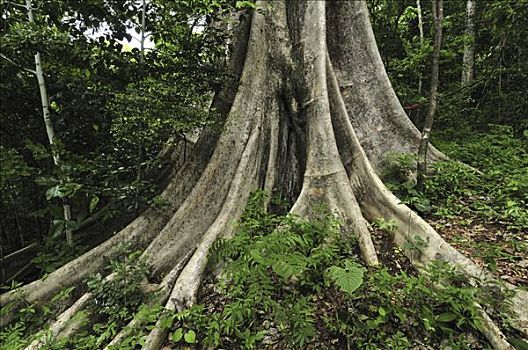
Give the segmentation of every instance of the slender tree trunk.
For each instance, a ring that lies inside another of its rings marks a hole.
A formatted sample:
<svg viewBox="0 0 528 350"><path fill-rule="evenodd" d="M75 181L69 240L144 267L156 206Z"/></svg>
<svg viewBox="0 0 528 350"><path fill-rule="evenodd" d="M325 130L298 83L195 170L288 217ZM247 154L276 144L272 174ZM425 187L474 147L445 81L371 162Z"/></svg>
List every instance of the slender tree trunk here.
<svg viewBox="0 0 528 350"><path fill-rule="evenodd" d="M440 52L442 41L443 2L443 0L432 0L432 10L434 21L434 30L435 28L433 55L432 60L432 71L430 97L428 111L424 123L418 152L417 173L417 188L421 193L424 189L424 182L427 171L427 151L429 143L429 139L434 118L437 109L437 105L439 78L439 64Z"/></svg>
<svg viewBox="0 0 528 350"><path fill-rule="evenodd" d="M466 16L465 39L463 58L463 62L462 77L461 82L462 86L468 85L472 83L474 79L474 66L475 44L475 35L476 37L475 28L474 18L477 4L475 0L467 0L466 5Z"/></svg>
<svg viewBox="0 0 528 350"><path fill-rule="evenodd" d="M41 57L39 51L35 55L36 74L38 82L41 100L43 116L49 143L51 147L54 163L57 168L60 164L60 156L58 151L55 146L55 133L50 114L49 102L45 80L42 65ZM63 215L66 225L71 219L71 209L69 204L63 200ZM33 9L31 0L26 0L27 15L30 23L34 23ZM66 240L68 245L73 245L73 235L72 230L65 225Z"/></svg>
<svg viewBox="0 0 528 350"><path fill-rule="evenodd" d="M140 63L142 67L143 68L145 57L144 51L145 47L145 40L146 38L145 33L146 25L145 21L146 11L146 0L142 0L141 24L141 29L140 50Z"/></svg>
<svg viewBox="0 0 528 350"><path fill-rule="evenodd" d="M146 37L145 33L146 25L145 19L146 15L146 0L142 0L141 22L141 26L140 49L140 75L141 79L144 79L145 53L145 43ZM138 148L137 169L136 180L140 181L144 178L144 173L142 164L145 159L145 148L143 143L143 139L141 139ZM139 201L136 201L136 209L138 206Z"/></svg>
<svg viewBox="0 0 528 350"><path fill-rule="evenodd" d="M416 0L417 11L418 15L418 22L420 49L422 51L424 47L424 38L423 17L421 5L421 0ZM420 68L419 69L418 89L417 93L419 98L421 97L423 87L422 72ZM418 125L420 118L420 111L421 109L419 105L416 110L415 117L414 121L415 125Z"/></svg>

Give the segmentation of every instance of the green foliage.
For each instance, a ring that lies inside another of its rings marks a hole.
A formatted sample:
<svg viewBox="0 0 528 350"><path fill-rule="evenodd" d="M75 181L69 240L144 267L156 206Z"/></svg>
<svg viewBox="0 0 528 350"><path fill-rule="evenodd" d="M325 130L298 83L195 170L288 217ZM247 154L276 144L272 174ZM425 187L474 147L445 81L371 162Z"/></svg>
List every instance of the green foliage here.
<svg viewBox="0 0 528 350"><path fill-rule="evenodd" d="M445 217L463 216L475 220L498 223L512 230L526 230L528 226L528 160L528 139L520 139L513 137L512 127L491 126L489 133L472 133L464 130L463 136L452 131L442 134L444 141L439 140L436 144L455 160L439 162L429 165L430 173L427 178L423 195L417 192L412 181L403 179L402 173L413 170L407 156L396 157L396 164L389 176L388 186L393 189L403 202L412 206L420 212ZM483 173L481 174L464 164L469 164Z"/></svg>
<svg viewBox="0 0 528 350"><path fill-rule="evenodd" d="M411 276L403 272L392 276L385 267L367 274L364 286L356 292L352 298L346 298L337 303L333 303L322 320L326 328L341 338L344 344L353 344L359 348L375 349L389 345L396 349L406 349L412 347L415 341L437 346L441 343L455 345L464 348L464 333L471 329L476 332L481 328L477 310L473 303L477 300L483 300L487 297L480 293L480 289L464 284L465 279L457 274L453 269L443 265L433 265L428 268L428 275ZM332 298L332 290L325 297Z"/></svg>
<svg viewBox="0 0 528 350"><path fill-rule="evenodd" d="M72 260L77 256L86 251L86 247L81 245L77 245L73 247L67 245L65 241L59 237L56 236L45 241L42 247L37 254L31 261L44 275L52 272L64 265L68 262Z"/></svg>
<svg viewBox="0 0 528 350"><path fill-rule="evenodd" d="M182 91L179 84L185 84L192 85L188 77L173 74L172 76L162 77L163 84L159 79L147 78L139 82L130 83L125 90L114 95L113 99L109 101L107 109L114 115L114 120L110 130L115 142L115 146L124 152L128 148L140 145L146 149L146 159L154 158L161 145L172 136L187 132L203 125L207 117L207 105L210 96L206 95L200 96L201 92L190 88ZM171 85L166 81L172 80Z"/></svg>
<svg viewBox="0 0 528 350"><path fill-rule="evenodd" d="M0 331L0 344L2 349L11 350L23 349L31 343L35 338L43 339L47 336L47 331L39 331L53 315L64 309L71 297L74 288L68 288L61 291L57 294L45 305L34 305L26 303L22 299L23 306L15 311L12 310L12 304L8 304L0 310L2 314L11 312L15 312L14 321ZM15 289L19 285L13 284L10 289Z"/></svg>
<svg viewBox="0 0 528 350"><path fill-rule="evenodd" d="M391 219L390 220L386 220L383 218L379 218L374 221L373 226L378 229L384 231L388 233L392 233L393 231L397 229L397 225L395 221Z"/></svg>
<svg viewBox="0 0 528 350"><path fill-rule="evenodd" d="M142 304L144 298L139 288L142 281L146 278L147 270L146 265L139 260L140 251L129 254L125 254L121 259L111 261L108 271L114 273L114 278L110 279L102 277L99 273L87 281L88 290L93 293L93 311L106 318L111 322L115 321L118 325L123 324L133 315L135 310Z"/></svg>
<svg viewBox="0 0 528 350"><path fill-rule="evenodd" d="M443 46L440 55L440 86L439 107L435 122L443 127L457 128L463 125L472 125L483 131L488 123L498 123L512 126L518 136L528 127L526 115L527 100L524 96L528 71L527 60L528 51L526 48L528 8L526 0L514 0L498 1L476 2L475 18L476 38L470 38L465 34L466 8L466 1L449 1L444 3ZM433 27L430 3L422 3L424 34L423 46L419 41L418 12L415 0L373 0L368 2L373 28L384 64L394 88L404 107L409 107L409 113L413 121L420 128L426 111L431 72L430 61L432 46ZM462 58L465 44L472 41L475 45L475 78L473 83L461 88ZM419 80L423 83L419 91Z"/></svg>
<svg viewBox="0 0 528 350"><path fill-rule="evenodd" d="M267 214L264 205L268 195L259 191L251 198L234 237L218 242L214 248L211 268L222 265L223 273L216 278L214 291L207 280L202 295L208 301L180 312L162 312L162 307L141 305L148 301L139 288L147 273L145 265L138 260L138 253L126 253L111 263L106 272L115 274L111 280L97 275L88 280L88 289L95 295L84 316L86 325L73 338L47 343L48 349L101 349L135 315L146 323L146 328L133 329L123 341L111 349L130 349L145 342L144 329L149 330L159 318L162 327L171 329L169 346L196 345L200 347L254 349L272 345L279 348L319 347L330 344L341 347L352 346L364 349L377 349L389 346L395 349L407 349L418 344L436 346L442 344L469 349L467 334L479 332L481 325L475 302L488 305L490 314L507 324L506 314L509 296L493 286L470 285L467 278L447 264L437 263L428 266L424 274L416 275L402 271L395 274L385 268L367 269L360 264L352 247L357 243L344 232L333 216L323 213L309 222L286 216ZM53 313L53 308L29 306L17 312L18 321L0 334L0 340L8 345L7 349L20 349L34 339L31 331L39 328ZM394 223L378 219L376 227L390 231L394 229ZM56 298L60 301L68 297L71 290ZM419 239L409 249L421 249ZM45 337L45 331L37 336Z"/></svg>
<svg viewBox="0 0 528 350"><path fill-rule="evenodd" d="M414 181L414 174L416 170L416 165L417 159L416 155L403 153L390 153L387 158L385 170L383 176L387 187L396 193L405 204L409 205L419 212L427 214L432 210L431 203L428 197L417 190Z"/></svg>
<svg viewBox="0 0 528 350"><path fill-rule="evenodd" d="M226 348L261 348L272 345L279 348L301 348L334 344L341 347L351 346L364 349L379 349L390 345L393 349L407 349L419 343L437 346L441 343L464 348L467 332L479 332L480 322L474 301L489 302L496 292L467 284L467 278L461 276L450 266L438 263L430 266L424 275L410 275L403 271L393 275L385 268L366 270L350 248L356 242L341 232L339 223L331 216L324 214L312 221L304 221L294 218L267 214L263 204L268 196L258 191L251 199L233 238L219 242L215 245L211 267L222 263L223 273L215 281L214 292L208 287L201 293L207 302L168 317L165 326L173 328L171 338L175 346L186 344L185 334L195 332L197 344L201 347ZM394 223L378 220L377 226L389 231L394 229ZM507 303L490 303L498 316ZM408 249L419 249L420 243L417 239L416 246Z"/></svg>
<svg viewBox="0 0 528 350"><path fill-rule="evenodd" d="M255 3L251 1L236 1L235 7L239 9L244 8L255 9L256 7Z"/></svg>
<svg viewBox="0 0 528 350"><path fill-rule="evenodd" d="M412 174L416 166L417 156L413 154L403 153L389 153L386 158L386 163L384 169L383 177L392 181L403 182L407 181Z"/></svg>
<svg viewBox="0 0 528 350"><path fill-rule="evenodd" d="M313 300L309 297L308 291L315 293L323 287L323 271L331 266L330 262L336 258L339 244L337 227L334 220L326 216L312 222L306 222L292 218L266 214L263 204L266 198L264 192L257 192L250 201L236 235L231 240L218 242L214 249L212 262L225 261L224 273L219 282L222 294L227 300L221 311L198 317L191 312L197 312L201 315L204 307L198 306L177 316L177 329L189 329L196 330L199 343L208 346L231 346L237 342L246 348L253 348L270 334L261 324L274 324L290 346L301 347L313 340L316 333L314 322ZM352 274L355 279L357 266L351 262L346 265L346 272ZM180 338L179 332L175 337ZM344 283L342 277L339 281Z"/></svg>
<svg viewBox="0 0 528 350"><path fill-rule="evenodd" d="M336 266L331 266L328 270L328 277L333 280L337 287L339 287L344 293L351 294L359 288L363 283L363 276L366 270L357 263L349 260L344 260L344 268Z"/></svg>
<svg viewBox="0 0 528 350"><path fill-rule="evenodd" d="M140 286L147 276L147 267L139 258L139 252L129 253L127 247L123 245L120 257L110 262L105 272L112 275L112 278L103 278L101 274L96 274L87 281L87 288L93 295L86 309L76 314L70 322L75 324L79 329L73 336L57 340L50 336L46 327L55 319L56 315L65 310L67 306L71 305L71 299L74 286L62 291L55 296L45 305L25 305L16 311L14 322L0 332L0 343L3 349L9 350L22 349L36 339L43 341L43 348L48 350L73 349L100 350L135 316L149 326L155 323L160 316L162 307L158 305L148 306L143 304L148 300L148 296L143 295ZM111 349L131 349L144 341L143 329L132 329L122 341ZM192 332L185 337L190 344L193 339ZM9 304L1 312L11 312Z"/></svg>
<svg viewBox="0 0 528 350"><path fill-rule="evenodd" d="M233 2L220 0L174 1L159 0L146 2L146 34L156 45L155 49L146 49L142 55L137 48L125 48L124 40L131 40L130 29L140 33L141 4L131 0L113 1L76 2L58 0L43 2L34 1L34 23L28 23L26 10L12 2L2 2L0 49L3 55L0 73L0 95L2 192L8 194L1 197L2 227L8 239L2 239L2 250L9 252L25 246L27 242L63 234L66 225L75 230L88 217L99 213L102 220L144 209L160 190L157 183L159 173L167 167L166 160L156 159L170 137L181 143L187 132L214 120L216 114L207 112L211 97L224 80L225 32L219 29L209 29L208 24L227 11L235 11ZM43 126L37 80L27 69L34 69L34 54L37 49L41 54L55 135L56 150L61 156L61 167L54 166ZM72 222L65 222L60 208L62 200L68 201L72 209ZM109 235L113 228L109 228L100 235ZM55 222L48 233L49 221Z"/></svg>
<svg viewBox="0 0 528 350"><path fill-rule="evenodd" d="M36 186L32 179L38 174L38 170L33 167L27 162L19 151L13 148L0 145L0 190L2 194L0 197L0 211L2 214L0 217L0 226L3 230L1 241L3 252L14 250L19 247L26 245L33 238L27 233L33 231L38 224L38 220L32 215L36 210L40 209L39 201L44 196L36 193ZM22 198L32 198L36 200L27 203L20 200Z"/></svg>
<svg viewBox="0 0 528 350"><path fill-rule="evenodd" d="M140 252L127 253L128 248L122 247L123 252L119 258L110 262L105 274L113 277L105 277L99 273L87 280L87 290L94 294L85 312L75 317L83 318L81 330L72 337L54 341L49 344L49 348L54 350L71 348L80 349L100 349L117 335L117 334L136 314L139 319L152 322L156 320L160 312L160 306L150 307L142 306L148 299L141 291L140 286L147 276L147 267L139 258ZM131 331L123 341L112 349L130 349L143 342L143 335L140 329Z"/></svg>
<svg viewBox="0 0 528 350"><path fill-rule="evenodd" d="M178 328L177 330L172 333L171 338L172 342L177 343L181 341L183 339L186 343L191 344L197 343L196 342L196 333L192 330L188 330L188 331L184 333L183 328Z"/></svg>

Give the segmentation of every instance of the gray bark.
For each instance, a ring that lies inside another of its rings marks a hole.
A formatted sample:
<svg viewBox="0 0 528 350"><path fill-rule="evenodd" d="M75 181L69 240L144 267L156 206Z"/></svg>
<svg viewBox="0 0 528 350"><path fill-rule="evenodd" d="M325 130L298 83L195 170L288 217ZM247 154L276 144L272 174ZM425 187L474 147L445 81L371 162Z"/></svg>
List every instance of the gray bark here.
<svg viewBox="0 0 528 350"><path fill-rule="evenodd" d="M412 123L405 112L393 89L384 67L370 23L367 7L365 1L336 1L327 9L327 38L328 50L348 113L353 126L364 150L377 173L381 175L386 164L387 154L392 152L416 154L420 141L420 133ZM446 157L429 144L428 152L432 161L444 159Z"/></svg>
<svg viewBox="0 0 528 350"><path fill-rule="evenodd" d="M468 85L472 83L474 79L474 67L475 45L475 12L477 4L475 0L467 0L466 5L466 17L465 36L465 40L463 58L463 62L462 77L461 82L462 86Z"/></svg>

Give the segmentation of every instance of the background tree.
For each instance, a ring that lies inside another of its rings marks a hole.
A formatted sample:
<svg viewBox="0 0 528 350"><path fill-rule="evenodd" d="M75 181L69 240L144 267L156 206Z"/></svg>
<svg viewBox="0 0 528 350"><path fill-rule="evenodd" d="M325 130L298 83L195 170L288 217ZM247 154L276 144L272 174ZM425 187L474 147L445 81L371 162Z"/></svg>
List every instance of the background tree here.
<svg viewBox="0 0 528 350"><path fill-rule="evenodd" d="M434 30L433 54L431 68L432 73L428 112L425 119L423 129L421 135L420 145L418 151L417 174L417 189L422 193L424 189L424 179L427 173L427 151L429 143L429 139L437 107L438 90L439 82L439 66L440 52L442 44L443 0L432 0L434 23L435 23Z"/></svg>
<svg viewBox="0 0 528 350"><path fill-rule="evenodd" d="M462 84L463 85L471 84L473 81L473 77L475 49L474 42L475 44L475 27L474 20L476 8L476 3L472 0L468 0L466 3L466 26L465 33L467 42L465 42L463 59Z"/></svg>
<svg viewBox="0 0 528 350"><path fill-rule="evenodd" d="M42 60L39 52L37 51L35 55L35 74L37 78L42 106L42 112L49 143L52 149L53 162L56 167L60 167L60 156L58 151L55 147L55 130L50 115L50 110L47 89L42 68ZM71 219L71 209L69 204L63 202L63 210L64 222L68 223ZM34 23L33 9L31 0L26 0L26 9L29 22ZM67 244L71 246L73 245L73 237L71 228L65 227L65 232Z"/></svg>

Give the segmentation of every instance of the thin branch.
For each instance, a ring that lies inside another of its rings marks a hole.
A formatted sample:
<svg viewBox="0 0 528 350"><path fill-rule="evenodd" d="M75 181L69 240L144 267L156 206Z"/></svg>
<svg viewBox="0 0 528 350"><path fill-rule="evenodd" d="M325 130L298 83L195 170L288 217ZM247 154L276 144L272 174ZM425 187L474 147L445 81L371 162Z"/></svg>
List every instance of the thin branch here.
<svg viewBox="0 0 528 350"><path fill-rule="evenodd" d="M19 4L14 2L8 1L6 1L6 3L12 5L24 8L25 9L27 9L27 6L23 4Z"/></svg>
<svg viewBox="0 0 528 350"><path fill-rule="evenodd" d="M31 73L35 75L38 73L34 70L23 67L22 66L18 64L14 61L6 56L4 54L0 53L0 57L4 59L16 67Z"/></svg>

